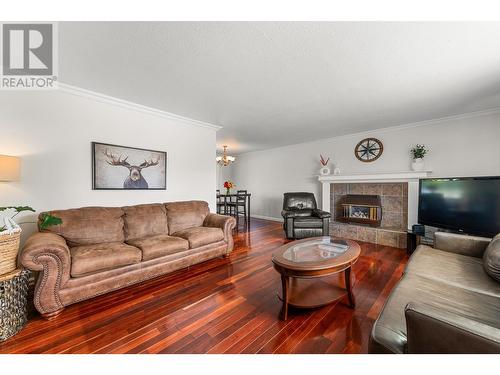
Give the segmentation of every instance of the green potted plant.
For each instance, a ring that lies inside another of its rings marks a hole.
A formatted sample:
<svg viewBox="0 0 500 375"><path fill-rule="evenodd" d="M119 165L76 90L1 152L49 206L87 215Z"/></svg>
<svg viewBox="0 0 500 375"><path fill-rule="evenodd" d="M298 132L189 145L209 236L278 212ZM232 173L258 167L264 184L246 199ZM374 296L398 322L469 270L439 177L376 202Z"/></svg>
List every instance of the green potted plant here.
<svg viewBox="0 0 500 375"><path fill-rule="evenodd" d="M17 268L17 256L19 249L21 230L18 224L13 219L22 212L35 212L35 210L28 206L9 206L5 207L0 207L0 213L9 210L13 211L12 216L5 216L3 220L4 224L0 224L0 275L11 272ZM50 226L63 223L61 219L49 214L45 213L40 216L39 227L42 230ZM20 224L29 223L27 222L22 222Z"/></svg>
<svg viewBox="0 0 500 375"><path fill-rule="evenodd" d="M423 159L424 157L428 152L425 145L417 144L411 150L412 160L412 164L411 166L413 171L420 171L424 170L424 164Z"/></svg>

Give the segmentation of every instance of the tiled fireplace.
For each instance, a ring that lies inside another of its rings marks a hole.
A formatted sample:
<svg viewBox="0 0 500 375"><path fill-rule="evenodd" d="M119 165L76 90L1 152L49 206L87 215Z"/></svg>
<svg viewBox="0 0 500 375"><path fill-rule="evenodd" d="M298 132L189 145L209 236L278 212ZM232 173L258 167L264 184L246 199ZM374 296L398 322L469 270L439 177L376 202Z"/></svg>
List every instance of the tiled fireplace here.
<svg viewBox="0 0 500 375"><path fill-rule="evenodd" d="M330 192L332 218L330 229L331 235L379 244L402 248L406 248L406 234L408 211L408 185L405 181L397 183L340 183L332 184Z"/></svg>
<svg viewBox="0 0 500 375"><path fill-rule="evenodd" d="M334 175L320 176L319 180L322 184L322 209L332 213L332 219L330 229L331 235L378 244L402 248L406 248L406 230L417 223L418 199L418 191L419 179L428 177L431 172L427 171L416 172L410 171L404 172L348 175Z"/></svg>

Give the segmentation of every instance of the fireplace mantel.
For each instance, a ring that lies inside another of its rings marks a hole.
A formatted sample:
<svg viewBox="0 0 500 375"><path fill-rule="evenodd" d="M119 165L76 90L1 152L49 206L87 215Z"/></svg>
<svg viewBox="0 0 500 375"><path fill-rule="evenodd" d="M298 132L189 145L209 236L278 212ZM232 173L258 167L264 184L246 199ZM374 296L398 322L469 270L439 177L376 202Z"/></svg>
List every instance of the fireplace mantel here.
<svg viewBox="0 0 500 375"><path fill-rule="evenodd" d="M348 183L371 182L375 183L380 182L407 182L410 180L417 180L421 178L427 178L432 171L420 171L416 172L412 171L402 171L404 172L386 173L364 174L340 175L334 175L320 176L319 181L323 183L333 183L337 182Z"/></svg>
<svg viewBox="0 0 500 375"><path fill-rule="evenodd" d="M412 171L401 171L403 172L385 173L362 174L340 175L334 175L320 176L318 181L322 183L322 209L326 211L331 212L330 202L331 184L340 183L380 183L403 182L408 182L408 228L417 223L418 201L418 185L419 179L429 177L432 171L420 171L416 172Z"/></svg>

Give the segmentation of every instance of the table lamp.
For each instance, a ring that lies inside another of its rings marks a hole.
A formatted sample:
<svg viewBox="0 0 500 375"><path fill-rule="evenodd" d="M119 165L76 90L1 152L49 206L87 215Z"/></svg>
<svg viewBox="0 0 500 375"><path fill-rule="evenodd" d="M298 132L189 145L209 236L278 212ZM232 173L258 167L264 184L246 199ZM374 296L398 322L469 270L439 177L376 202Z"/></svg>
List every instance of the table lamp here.
<svg viewBox="0 0 500 375"><path fill-rule="evenodd" d="M20 168L21 162L20 158L12 156L0 155L0 182L17 181L20 179Z"/></svg>

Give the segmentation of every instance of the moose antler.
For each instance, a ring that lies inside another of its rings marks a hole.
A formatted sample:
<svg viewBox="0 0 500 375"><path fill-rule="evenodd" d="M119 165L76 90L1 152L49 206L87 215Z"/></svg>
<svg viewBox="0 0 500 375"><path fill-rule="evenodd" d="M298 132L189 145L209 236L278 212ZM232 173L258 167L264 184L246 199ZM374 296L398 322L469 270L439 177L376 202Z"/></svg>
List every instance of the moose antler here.
<svg viewBox="0 0 500 375"><path fill-rule="evenodd" d="M143 169L149 167L154 166L159 164L159 157L155 162L152 158L149 160L145 160L139 167Z"/></svg>
<svg viewBox="0 0 500 375"><path fill-rule="evenodd" d="M119 166L130 167L130 164L127 162L128 156L123 159L122 161L121 157L121 155L118 157L116 156L111 152L107 149L105 149L104 154L107 158L108 158L107 163L114 166Z"/></svg>

